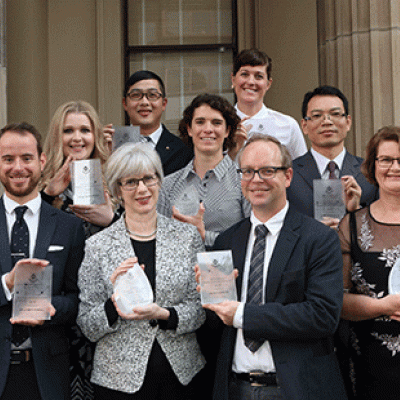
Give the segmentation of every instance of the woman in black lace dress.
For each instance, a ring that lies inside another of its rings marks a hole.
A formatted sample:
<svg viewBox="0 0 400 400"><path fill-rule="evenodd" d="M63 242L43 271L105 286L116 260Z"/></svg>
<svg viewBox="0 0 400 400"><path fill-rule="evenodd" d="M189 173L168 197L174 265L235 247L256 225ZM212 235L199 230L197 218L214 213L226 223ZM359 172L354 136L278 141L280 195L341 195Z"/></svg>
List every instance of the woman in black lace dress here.
<svg viewBox="0 0 400 400"><path fill-rule="evenodd" d="M353 388L358 399L368 400L373 399L397 400L400 395L400 295L389 292L388 284L389 276L396 263L400 266L400 127L384 127L379 130L370 141L367 147L366 159L363 165L363 172L369 181L379 187L380 198L368 207L346 215L339 227L339 234L341 239L344 265L344 285L345 289L342 318L352 321L351 326L352 376Z"/></svg>

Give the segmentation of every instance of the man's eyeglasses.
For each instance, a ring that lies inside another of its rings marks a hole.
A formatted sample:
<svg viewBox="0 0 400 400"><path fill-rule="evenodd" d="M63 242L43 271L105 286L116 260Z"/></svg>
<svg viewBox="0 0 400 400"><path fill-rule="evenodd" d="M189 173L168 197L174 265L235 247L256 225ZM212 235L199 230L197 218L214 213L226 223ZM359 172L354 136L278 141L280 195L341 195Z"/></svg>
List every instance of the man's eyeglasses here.
<svg viewBox="0 0 400 400"><path fill-rule="evenodd" d="M391 168L393 164L396 160L400 168L400 157L398 158L394 158L386 156L381 156L376 158L377 163L380 168Z"/></svg>
<svg viewBox="0 0 400 400"><path fill-rule="evenodd" d="M277 167L267 166L256 170L248 168L241 169L237 169L237 171L240 175L241 179L245 181L249 181L253 179L256 173L258 173L259 177L264 180L274 178L276 175L277 171L282 170L287 170L287 167Z"/></svg>
<svg viewBox="0 0 400 400"><path fill-rule="evenodd" d="M129 178L122 182L118 182L119 187L120 186L126 190L135 190L139 185L139 184L141 180L146 187L150 187L154 186L158 183L158 179L157 175L149 175L148 176L144 176L144 177L139 179L133 178Z"/></svg>
<svg viewBox="0 0 400 400"><path fill-rule="evenodd" d="M161 93L154 89L150 89L149 91L145 92L139 89L134 89L125 95L134 101L138 101L140 100L145 96L151 102L152 102L156 101L162 97Z"/></svg>
<svg viewBox="0 0 400 400"><path fill-rule="evenodd" d="M310 116L306 116L303 120L317 122L321 122L326 118L333 122L337 122L341 120L343 117L347 116L347 114L340 111L332 111L326 114L320 113L314 113Z"/></svg>

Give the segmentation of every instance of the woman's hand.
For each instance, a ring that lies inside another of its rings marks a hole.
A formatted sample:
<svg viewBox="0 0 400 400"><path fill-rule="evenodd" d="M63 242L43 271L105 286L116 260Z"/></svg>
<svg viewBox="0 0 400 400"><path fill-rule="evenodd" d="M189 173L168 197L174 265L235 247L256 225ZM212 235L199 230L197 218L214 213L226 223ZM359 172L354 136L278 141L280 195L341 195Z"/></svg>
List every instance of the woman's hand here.
<svg viewBox="0 0 400 400"><path fill-rule="evenodd" d="M106 190L104 194L106 202L102 204L88 205L70 205L69 207L76 216L86 221L95 225L105 227L109 225L112 221L114 217L114 213L112 204L110 196Z"/></svg>
<svg viewBox="0 0 400 400"><path fill-rule="evenodd" d="M192 216L185 215L180 213L173 205L172 209L172 217L178 221L188 223L194 225L198 230L204 242L205 238L205 227L203 219L204 211L205 213L205 208L202 202L201 201L198 211L196 215Z"/></svg>
<svg viewBox="0 0 400 400"><path fill-rule="evenodd" d="M134 266L138 261L137 257L132 257L123 261L114 271L110 277L110 280L113 286L115 285L115 282L118 276L125 274L128 270ZM141 265L142 269L144 269L144 265Z"/></svg>
<svg viewBox="0 0 400 400"><path fill-rule="evenodd" d="M320 222L324 223L323 224L336 230L338 227L340 220L341 219L330 217L323 217L323 218Z"/></svg>
<svg viewBox="0 0 400 400"><path fill-rule="evenodd" d="M247 126L243 123L251 117L244 117L238 125L237 129L235 133L234 140L236 146L228 151L228 154L233 161L235 161L238 153L240 150L244 145L248 138L248 133L252 127L251 123Z"/></svg>
<svg viewBox="0 0 400 400"><path fill-rule="evenodd" d="M159 306L155 303L145 306L138 306L133 308L131 313L127 314L123 313L119 308L115 300L115 294L112 295L112 300L115 307L119 316L123 319L128 320L150 320L155 319L168 320L170 313L167 309Z"/></svg>
<svg viewBox="0 0 400 400"><path fill-rule="evenodd" d="M64 192L64 191L68 186L71 180L70 169L70 165L73 160L72 155L69 155L66 159L63 165L57 172L48 184L44 190L45 193L50 196L57 196Z"/></svg>
<svg viewBox="0 0 400 400"><path fill-rule="evenodd" d="M110 154L112 151L112 139L115 132L115 129L113 129L112 124L108 124L103 127L103 133L106 146L109 150Z"/></svg>
<svg viewBox="0 0 400 400"><path fill-rule="evenodd" d="M347 211L351 212L356 210L360 208L360 202L362 191L361 187L358 184L354 177L349 175L341 176L341 180L344 191L344 201Z"/></svg>

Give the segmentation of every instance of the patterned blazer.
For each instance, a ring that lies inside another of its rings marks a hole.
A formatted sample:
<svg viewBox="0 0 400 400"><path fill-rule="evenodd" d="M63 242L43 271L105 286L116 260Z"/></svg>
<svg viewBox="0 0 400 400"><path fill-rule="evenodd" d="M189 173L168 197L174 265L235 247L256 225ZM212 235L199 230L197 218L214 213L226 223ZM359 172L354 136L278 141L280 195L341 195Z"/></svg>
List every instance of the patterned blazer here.
<svg viewBox="0 0 400 400"><path fill-rule="evenodd" d="M109 279L112 273L125 259L136 256L125 226L125 218L122 217L112 225L87 240L84 260L80 269L78 282L81 300L78 318L78 324L86 336L93 342L97 342L91 381L96 384L118 391L132 393L139 390L143 382L150 353L155 339L158 341L179 381L186 386L205 364L194 332L205 321L205 314L198 295L193 267L196 262L196 253L205 250L202 241L195 227L158 215L157 220L156 255L156 285L155 302L162 307L174 307L177 312L179 322L176 330L162 330L157 326L151 327L148 320L130 321L119 318L113 326L109 326L105 310L105 303L112 295L114 289Z"/></svg>

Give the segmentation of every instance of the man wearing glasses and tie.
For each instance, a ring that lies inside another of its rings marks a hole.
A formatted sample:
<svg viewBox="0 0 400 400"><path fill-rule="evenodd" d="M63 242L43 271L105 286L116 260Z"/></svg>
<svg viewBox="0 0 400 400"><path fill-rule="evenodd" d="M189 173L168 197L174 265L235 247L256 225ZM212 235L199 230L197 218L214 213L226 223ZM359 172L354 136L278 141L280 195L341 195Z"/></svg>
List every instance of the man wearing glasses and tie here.
<svg viewBox="0 0 400 400"><path fill-rule="evenodd" d="M167 102L164 83L158 75L150 71L137 71L128 79L125 85L124 96L122 102L124 108L128 115L132 125L140 126L140 132L144 139L153 145L160 156L165 176L170 174L186 166L193 157L193 153L191 149L184 144L179 138L171 133L161 122L162 115L166 108Z"/></svg>
<svg viewBox="0 0 400 400"><path fill-rule="evenodd" d="M311 143L311 149L305 154L293 160L293 180L287 191L288 199L295 209L308 215L314 217L313 181L317 179L341 179L348 189L347 193L353 198L345 198L348 211L358 207L350 204L356 195L355 191L361 187L361 207L369 204L377 198L377 190L369 183L360 171L360 167L363 159L350 154L345 148L344 143L352 122L348 107L348 100L340 90L331 86L321 86L305 94L302 107L303 118L301 124L303 132L309 139ZM323 222L329 226L336 227L339 221L332 218L327 218Z"/></svg>

